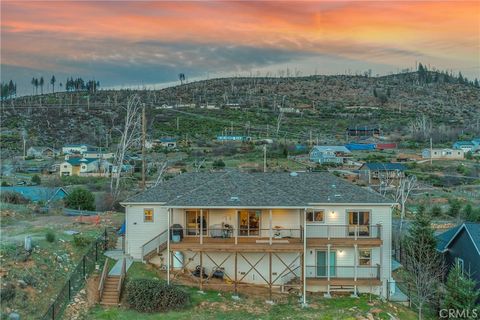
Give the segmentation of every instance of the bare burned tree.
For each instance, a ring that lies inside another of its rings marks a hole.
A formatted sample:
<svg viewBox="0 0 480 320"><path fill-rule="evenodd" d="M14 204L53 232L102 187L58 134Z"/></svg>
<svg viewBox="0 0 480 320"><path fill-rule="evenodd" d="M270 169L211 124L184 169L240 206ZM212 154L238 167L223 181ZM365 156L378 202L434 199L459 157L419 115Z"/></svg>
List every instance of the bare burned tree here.
<svg viewBox="0 0 480 320"><path fill-rule="evenodd" d="M417 179L415 175L409 175L411 176L404 177L400 179L396 187L396 191L394 197L395 202L400 204L400 226L399 231L401 235L402 229L406 211L406 203L410 195L411 191L417 187Z"/></svg>
<svg viewBox="0 0 480 320"><path fill-rule="evenodd" d="M278 136L280 129L284 114L284 112L280 112L277 118L276 135Z"/></svg>
<svg viewBox="0 0 480 320"><path fill-rule="evenodd" d="M117 172L112 174L110 186L112 197L114 202L117 200L121 192L121 180L122 176L121 173L126 153L134 147L140 145L141 133L141 105L139 95L133 95L128 99L126 108L124 108L126 112L124 125L121 129L117 129L120 134L120 141L118 145L115 157L114 164L117 169Z"/></svg>

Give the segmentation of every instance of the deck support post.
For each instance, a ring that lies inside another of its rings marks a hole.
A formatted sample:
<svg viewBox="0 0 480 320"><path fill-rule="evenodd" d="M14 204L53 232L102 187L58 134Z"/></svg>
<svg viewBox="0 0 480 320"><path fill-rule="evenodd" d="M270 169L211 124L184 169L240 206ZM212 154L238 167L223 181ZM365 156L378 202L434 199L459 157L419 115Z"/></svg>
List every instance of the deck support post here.
<svg viewBox="0 0 480 320"><path fill-rule="evenodd" d="M269 213L269 244L272 245L273 230L272 229L272 211L270 208Z"/></svg>
<svg viewBox="0 0 480 320"><path fill-rule="evenodd" d="M203 293L203 251L200 251L200 269L199 286L199 292L202 293Z"/></svg>
<svg viewBox="0 0 480 320"><path fill-rule="evenodd" d="M170 284L170 262L171 258L170 243L171 229L170 231L171 217L171 208L168 209L167 218L167 269L167 284Z"/></svg>
<svg viewBox="0 0 480 320"><path fill-rule="evenodd" d="M237 265L238 258L238 254L239 253L235 252L235 256L234 271L234 298L237 299L238 299L238 287L237 289L238 281L238 272L237 268L238 264Z"/></svg>

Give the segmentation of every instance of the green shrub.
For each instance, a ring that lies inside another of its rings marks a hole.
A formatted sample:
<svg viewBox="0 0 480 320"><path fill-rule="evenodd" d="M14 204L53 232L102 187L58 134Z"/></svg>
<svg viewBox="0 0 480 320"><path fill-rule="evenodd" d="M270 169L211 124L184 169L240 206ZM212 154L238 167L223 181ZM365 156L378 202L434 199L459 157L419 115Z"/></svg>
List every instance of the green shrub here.
<svg viewBox="0 0 480 320"><path fill-rule="evenodd" d="M37 279L32 275L31 274L27 274L22 277L23 281L28 285L35 287L37 283Z"/></svg>
<svg viewBox="0 0 480 320"><path fill-rule="evenodd" d="M55 240L55 235L53 231L48 231L45 236L46 241L51 242L49 243L53 243Z"/></svg>
<svg viewBox="0 0 480 320"><path fill-rule="evenodd" d="M86 189L82 188L76 188L64 198L65 203L68 208L76 209L81 210L95 210L95 198L92 192Z"/></svg>
<svg viewBox="0 0 480 320"><path fill-rule="evenodd" d="M16 294L16 289L14 284L10 283L1 288L0 291L0 299L2 302L9 301L14 299Z"/></svg>
<svg viewBox="0 0 480 320"><path fill-rule="evenodd" d="M213 162L212 167L216 169L221 169L225 167L225 164L223 160L222 159L218 159Z"/></svg>
<svg viewBox="0 0 480 320"><path fill-rule="evenodd" d="M188 293L178 287L172 285L168 285L164 282L152 279L136 279L128 281L125 292L128 305L133 309L140 312L164 312L170 310L178 310L188 305L190 301L190 297Z"/></svg>
<svg viewBox="0 0 480 320"><path fill-rule="evenodd" d="M1 186L4 187L10 186L6 181L2 181Z"/></svg>
<svg viewBox="0 0 480 320"><path fill-rule="evenodd" d="M35 175L31 178L31 182L37 185L40 185L41 183L41 179L39 175Z"/></svg>
<svg viewBox="0 0 480 320"><path fill-rule="evenodd" d="M432 207L431 212L432 216L437 217L441 215L442 215L442 209L437 205L436 205Z"/></svg>
<svg viewBox="0 0 480 320"><path fill-rule="evenodd" d="M76 235L74 235L73 240L74 245L77 247L84 247L91 243L91 239L88 238L82 235L78 234Z"/></svg>

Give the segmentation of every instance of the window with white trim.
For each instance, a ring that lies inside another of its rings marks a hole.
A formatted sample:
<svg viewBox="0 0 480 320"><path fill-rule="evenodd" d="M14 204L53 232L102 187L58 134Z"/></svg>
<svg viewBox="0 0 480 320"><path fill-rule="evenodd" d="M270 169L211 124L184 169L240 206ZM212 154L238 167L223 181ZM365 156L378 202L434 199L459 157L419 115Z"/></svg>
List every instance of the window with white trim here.
<svg viewBox="0 0 480 320"><path fill-rule="evenodd" d="M456 257L458 258L455 258L456 263L460 268L463 273L464 271L464 260L460 258Z"/></svg>
<svg viewBox="0 0 480 320"><path fill-rule="evenodd" d="M360 249L359 252L359 265L362 266L370 266L371 264L371 255L372 253L371 249Z"/></svg>
<svg viewBox="0 0 480 320"><path fill-rule="evenodd" d="M311 210L306 212L306 221L310 223L325 223L325 211L323 210Z"/></svg>
<svg viewBox="0 0 480 320"><path fill-rule="evenodd" d="M154 222L154 209L150 208L145 208L144 211L144 222Z"/></svg>

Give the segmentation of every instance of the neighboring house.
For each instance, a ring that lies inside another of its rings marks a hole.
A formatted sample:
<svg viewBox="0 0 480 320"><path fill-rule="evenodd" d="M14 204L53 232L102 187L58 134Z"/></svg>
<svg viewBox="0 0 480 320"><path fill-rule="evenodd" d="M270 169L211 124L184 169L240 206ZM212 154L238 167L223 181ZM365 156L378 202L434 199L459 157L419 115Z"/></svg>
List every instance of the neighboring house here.
<svg viewBox="0 0 480 320"><path fill-rule="evenodd" d="M435 148L431 149L429 148L425 148L422 152L422 158L427 159L438 159L451 160L464 159L464 151L462 150L457 150L446 148L440 149L442 148Z"/></svg>
<svg viewBox="0 0 480 320"><path fill-rule="evenodd" d="M90 148L82 154L84 158L106 159L110 159L114 158L115 154L111 152L105 152L101 149L103 148Z"/></svg>
<svg viewBox="0 0 480 320"><path fill-rule="evenodd" d="M453 145L453 149L459 150L463 150L465 154L466 153L467 153L474 150L475 149L475 145L473 142L469 141L456 141Z"/></svg>
<svg viewBox="0 0 480 320"><path fill-rule="evenodd" d="M249 136L239 136L226 135L222 136L217 136L216 139L218 141L235 141L246 142L251 141L251 137Z"/></svg>
<svg viewBox="0 0 480 320"><path fill-rule="evenodd" d="M162 137L164 138L160 138L159 141L160 146L166 148L176 148L177 146L177 140L176 138L168 137Z"/></svg>
<svg viewBox="0 0 480 320"><path fill-rule="evenodd" d="M342 164L347 156L352 152L344 146L314 146L310 152L309 159L310 157L310 161L321 164L328 163Z"/></svg>
<svg viewBox="0 0 480 320"><path fill-rule="evenodd" d="M54 157L58 155L59 155L59 153L56 149L48 147L31 147L27 149L27 153L26 153L28 157L42 158L45 157Z"/></svg>
<svg viewBox="0 0 480 320"><path fill-rule="evenodd" d="M62 152L63 154L76 153L82 154L86 152L89 148L91 148L92 147L87 144L68 144L62 147Z"/></svg>
<svg viewBox="0 0 480 320"><path fill-rule="evenodd" d="M365 126L360 125L356 125L356 126L349 127L347 130L347 135L349 136L362 137L376 136L380 135L381 132L379 127L378 126L374 126L364 125Z"/></svg>
<svg viewBox="0 0 480 320"><path fill-rule="evenodd" d="M54 188L38 186L13 186L11 187L0 187L0 192L15 192L20 194L31 201L36 202L40 202L48 203L53 201L57 201L61 200L69 194L62 188L58 187Z"/></svg>
<svg viewBox="0 0 480 320"><path fill-rule="evenodd" d="M437 250L443 254L448 270L455 264L459 264L465 272L469 274L477 283L476 289L480 289L480 223L472 223L466 222L447 231L437 236Z"/></svg>
<svg viewBox="0 0 480 320"><path fill-rule="evenodd" d="M113 165L109 162L105 160L92 158L71 158L60 164L59 175L62 176L109 176L112 170Z"/></svg>
<svg viewBox="0 0 480 320"><path fill-rule="evenodd" d="M388 181L397 180L401 178L405 177L405 173L406 167L399 163L365 163L360 167L359 172L359 178L370 183L374 182L378 182L388 180Z"/></svg>
<svg viewBox="0 0 480 320"><path fill-rule="evenodd" d="M370 292L386 297L389 289L393 291L394 286L386 287L391 278L391 219L393 203L377 193L351 184L328 173L244 173L235 171L181 174L122 202L126 210L126 254L136 259L146 261L157 261L159 266L167 270L168 281L181 273L188 273L204 269L207 276L217 271L230 283L235 293L238 283L266 286L269 290L278 292L294 288L300 291L305 300L305 291L330 293L335 291ZM200 288L208 287L208 282L192 277L198 281Z"/></svg>

